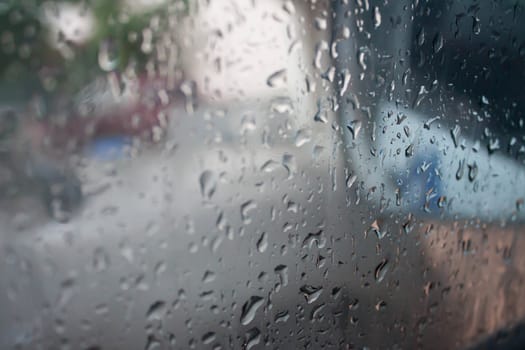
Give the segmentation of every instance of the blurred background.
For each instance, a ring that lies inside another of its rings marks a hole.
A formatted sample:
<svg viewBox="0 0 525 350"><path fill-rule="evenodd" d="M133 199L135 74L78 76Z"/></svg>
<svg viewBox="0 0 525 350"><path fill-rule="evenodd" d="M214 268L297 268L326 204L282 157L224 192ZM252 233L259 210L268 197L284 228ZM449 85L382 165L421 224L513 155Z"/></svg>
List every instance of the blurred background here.
<svg viewBox="0 0 525 350"><path fill-rule="evenodd" d="M0 1L0 310L0 349L524 349L525 283L524 233L525 167L524 96L525 66L525 2L521 0L142 0Z"/></svg>

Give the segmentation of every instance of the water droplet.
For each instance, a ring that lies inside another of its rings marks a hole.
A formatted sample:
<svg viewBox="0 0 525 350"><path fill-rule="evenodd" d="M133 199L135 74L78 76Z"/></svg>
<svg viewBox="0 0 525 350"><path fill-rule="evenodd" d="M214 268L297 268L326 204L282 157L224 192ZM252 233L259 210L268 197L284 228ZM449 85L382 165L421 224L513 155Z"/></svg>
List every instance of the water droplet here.
<svg viewBox="0 0 525 350"><path fill-rule="evenodd" d="M217 252L223 240L223 238L222 236L218 236L214 238L213 238L211 243L210 246L212 252L215 253ZM232 236L228 235L228 237L232 237L231 239L233 239L233 234ZM229 227L228 229L228 234L231 229Z"/></svg>
<svg viewBox="0 0 525 350"><path fill-rule="evenodd" d="M411 137L411 134L410 129L408 125L405 125L403 128L403 130L405 134L406 137L409 138Z"/></svg>
<svg viewBox="0 0 525 350"><path fill-rule="evenodd" d="M203 283L210 283L214 281L216 277L215 273L211 272L213 271L206 270L204 274L202 280Z"/></svg>
<svg viewBox="0 0 525 350"><path fill-rule="evenodd" d="M323 53L329 49L329 45L328 44L325 40L320 40L316 46L315 51L314 62L314 66L317 70L321 70L322 63Z"/></svg>
<svg viewBox="0 0 525 350"><path fill-rule="evenodd" d="M105 315L109 312L109 308L107 304L103 303L104 304L100 304L95 307L95 314L100 315Z"/></svg>
<svg viewBox="0 0 525 350"><path fill-rule="evenodd" d="M74 295L75 293L76 282L74 278L67 278L61 283L60 287L60 294L57 303L57 308L60 309L66 306L70 301Z"/></svg>
<svg viewBox="0 0 525 350"><path fill-rule="evenodd" d="M434 117L430 119L424 123L424 128L430 130L430 127L432 123L441 119L439 116L435 116L437 117Z"/></svg>
<svg viewBox="0 0 525 350"><path fill-rule="evenodd" d="M459 163L458 168L456 172L456 179L459 180L463 177L464 169L465 160L459 160Z"/></svg>
<svg viewBox="0 0 525 350"><path fill-rule="evenodd" d="M311 304L318 300L324 289L320 286L316 287L311 285L303 285L300 289L300 290L303 294L308 304Z"/></svg>
<svg viewBox="0 0 525 350"><path fill-rule="evenodd" d="M271 111L281 114L292 114L294 110L293 104L290 98L284 97L278 97L274 99L273 98L271 105Z"/></svg>
<svg viewBox="0 0 525 350"><path fill-rule="evenodd" d="M287 170L288 174L288 178L291 178L297 171L297 166L296 161L294 156L287 153L283 155L282 159L282 163L283 167Z"/></svg>
<svg viewBox="0 0 525 350"><path fill-rule="evenodd" d="M395 190L396 204L397 206L401 206L401 192L399 188L396 188Z"/></svg>
<svg viewBox="0 0 525 350"><path fill-rule="evenodd" d="M271 74L267 79L267 85L270 87L274 88L285 87L287 82L287 73L286 69L281 69Z"/></svg>
<svg viewBox="0 0 525 350"><path fill-rule="evenodd" d="M245 344L244 349L249 350L260 343L261 333L259 329L257 328L252 328L246 333L245 338Z"/></svg>
<svg viewBox="0 0 525 350"><path fill-rule="evenodd" d="M303 241L302 247L305 248L312 249L314 245L315 244L318 248L322 248L325 246L326 242L326 238L325 238L322 230L319 231L314 233L309 233Z"/></svg>
<svg viewBox="0 0 525 350"><path fill-rule="evenodd" d="M101 247L97 247L94 251L93 258L93 266L95 270L99 272L103 271L107 269L110 263L109 257L105 250Z"/></svg>
<svg viewBox="0 0 525 350"><path fill-rule="evenodd" d="M362 122L359 120L352 120L347 126L348 129L352 135L353 139L355 140L358 136L362 127Z"/></svg>
<svg viewBox="0 0 525 350"><path fill-rule="evenodd" d="M375 6L373 10L373 13L374 27L377 28L381 25L381 14L379 8L380 7Z"/></svg>
<svg viewBox="0 0 525 350"><path fill-rule="evenodd" d="M263 232L257 242L257 249L260 253L264 253L266 250L268 246L268 240L267 236L268 236L266 232Z"/></svg>
<svg viewBox="0 0 525 350"><path fill-rule="evenodd" d="M244 224L248 224L252 221L249 215L249 212L257 208L257 207L256 203L251 200L249 200L241 205L240 211L242 220Z"/></svg>
<svg viewBox="0 0 525 350"><path fill-rule="evenodd" d="M162 348L162 344L151 335L147 337L149 338L148 339L145 348L145 350L161 350Z"/></svg>
<svg viewBox="0 0 525 350"><path fill-rule="evenodd" d="M214 342L216 338L216 334L213 332L209 332L203 335L201 340L204 345L208 345Z"/></svg>
<svg viewBox="0 0 525 350"><path fill-rule="evenodd" d="M150 306L146 314L146 317L148 321L156 320L160 320L163 318L165 310L166 303L163 301L157 301L150 305Z"/></svg>
<svg viewBox="0 0 525 350"><path fill-rule="evenodd" d="M131 265L135 259L135 252L134 252L132 247L131 247L126 239L125 239L120 242L119 247L120 253L124 259L126 259Z"/></svg>
<svg viewBox="0 0 525 350"><path fill-rule="evenodd" d="M472 30L473 34L478 35L480 34L481 28L480 20L476 17L472 17L473 22L472 25Z"/></svg>
<svg viewBox="0 0 525 350"><path fill-rule="evenodd" d="M353 185L355 182L357 178L357 176L355 175L349 175L346 180L346 185L349 190Z"/></svg>
<svg viewBox="0 0 525 350"><path fill-rule="evenodd" d="M295 139L295 145L296 147L300 147L311 141L311 137L312 133L310 129L301 129L297 131Z"/></svg>
<svg viewBox="0 0 525 350"><path fill-rule="evenodd" d="M271 172L272 172L281 167L281 164L273 160L268 160L262 165L260 170L268 173Z"/></svg>
<svg viewBox="0 0 525 350"><path fill-rule="evenodd" d="M223 211L220 211L220 212L216 221L216 226L219 231L223 231L227 229L229 225L226 219Z"/></svg>
<svg viewBox="0 0 525 350"><path fill-rule="evenodd" d="M325 30L327 27L327 20L324 18L316 17L314 21L315 21L315 25L317 30Z"/></svg>
<svg viewBox="0 0 525 350"><path fill-rule="evenodd" d="M274 271L278 276L280 280L280 284L283 288L284 287L288 285L288 267L285 265L277 265L279 266L275 267Z"/></svg>
<svg viewBox="0 0 525 350"><path fill-rule="evenodd" d="M381 240L382 239L387 235L387 231L382 231L379 225L378 220L376 220L370 225L370 229L376 234L377 238Z"/></svg>
<svg viewBox="0 0 525 350"><path fill-rule="evenodd" d="M344 96L348 88L350 82L351 76L350 72L346 69L343 72L343 76L342 85L340 93L340 96Z"/></svg>
<svg viewBox="0 0 525 350"><path fill-rule="evenodd" d="M402 225L402 226L404 233L408 235L412 230L414 228L415 222L414 218L412 214L413 213L409 213L407 218L405 222ZM427 195L428 197L428 192ZM428 203L428 198L427 201Z"/></svg>
<svg viewBox="0 0 525 350"><path fill-rule="evenodd" d="M118 64L118 53L116 45L112 40L106 39L108 40L103 40L100 44L98 55L98 62L101 69L107 72L113 71L117 68Z"/></svg>
<svg viewBox="0 0 525 350"><path fill-rule="evenodd" d="M365 71L367 68L367 63L366 65L367 57L369 55L370 51L368 48L369 47L360 47L358 53L358 62L362 70Z"/></svg>
<svg viewBox="0 0 525 350"><path fill-rule="evenodd" d="M243 305L242 310L241 316L240 320L242 325L247 325L251 323L255 317L257 310L262 306L264 302L264 298L263 298L259 296L251 296L249 300Z"/></svg>
<svg viewBox="0 0 525 350"><path fill-rule="evenodd" d="M325 148L324 147L319 145L315 145L312 150L312 158L316 161L318 161L320 158Z"/></svg>
<svg viewBox="0 0 525 350"><path fill-rule="evenodd" d="M474 164L470 164L468 165L469 169L468 176L470 182L473 182L475 179L478 173L478 167L476 162L472 163Z"/></svg>
<svg viewBox="0 0 525 350"><path fill-rule="evenodd" d="M314 116L314 121L326 124L328 121L328 120L325 109L322 104L320 100L318 100L317 103L317 110L315 115Z"/></svg>
<svg viewBox="0 0 525 350"><path fill-rule="evenodd" d="M190 242L188 245L188 251L191 253L195 253L199 250L199 246L194 242Z"/></svg>
<svg viewBox="0 0 525 350"><path fill-rule="evenodd" d="M423 26L418 33L417 36L417 42L419 46L422 46L424 44L425 40L425 32Z"/></svg>
<svg viewBox="0 0 525 350"><path fill-rule="evenodd" d="M375 306L375 309L378 311L382 311L386 309L387 305L387 303L383 300L379 301Z"/></svg>
<svg viewBox="0 0 525 350"><path fill-rule="evenodd" d="M499 139L495 138L497 139L490 139L489 141L488 148L489 154L491 154L495 152L496 150L500 149L500 146Z"/></svg>
<svg viewBox="0 0 525 350"><path fill-rule="evenodd" d="M384 279L389 269L388 259L383 259L377 266L374 274L376 282L379 283Z"/></svg>
<svg viewBox="0 0 525 350"><path fill-rule="evenodd" d="M161 261L162 262L159 262L155 265L154 270L155 275L157 278L160 277L161 274L166 271L166 267L167 269L165 262Z"/></svg>
<svg viewBox="0 0 525 350"><path fill-rule="evenodd" d="M206 301L210 301L215 299L214 291L212 290L207 290L200 293L199 296L202 300L206 302Z"/></svg>
<svg viewBox="0 0 525 350"><path fill-rule="evenodd" d="M418 93L415 100L414 101L412 108L415 108L419 106L428 93L428 91L424 85L421 85L419 89Z"/></svg>
<svg viewBox="0 0 525 350"><path fill-rule="evenodd" d="M256 124L255 117L252 115L246 115L242 118L241 122L241 126L240 130L241 134L246 134L244 133L248 132L256 130Z"/></svg>
<svg viewBox="0 0 525 350"><path fill-rule="evenodd" d="M283 5L283 8L288 14L293 15L295 12L295 7L292 1L290 0L286 0Z"/></svg>
<svg viewBox="0 0 525 350"><path fill-rule="evenodd" d="M357 310L359 306L359 299L354 299L348 306L349 310Z"/></svg>
<svg viewBox="0 0 525 350"><path fill-rule="evenodd" d="M312 321L321 320L323 317L322 311L326 306L325 302L313 308L312 311L310 315L310 320Z"/></svg>
<svg viewBox="0 0 525 350"><path fill-rule="evenodd" d="M184 217L185 221L185 228L186 232L188 235L192 235L195 234L195 226L194 222L191 217L187 216Z"/></svg>
<svg viewBox="0 0 525 350"><path fill-rule="evenodd" d="M216 179L212 171L206 170L200 176L199 181L201 193L203 197L207 199L211 199L211 198L215 192L216 188Z"/></svg>
<svg viewBox="0 0 525 350"><path fill-rule="evenodd" d="M443 36L439 33L437 33L433 41L433 46L434 54L436 54L443 48L444 42Z"/></svg>
<svg viewBox="0 0 525 350"><path fill-rule="evenodd" d="M287 321L290 317L289 312L285 310L286 311L282 311L278 313L277 313L274 319L274 322L277 323L283 323L287 322Z"/></svg>
<svg viewBox="0 0 525 350"><path fill-rule="evenodd" d="M342 29L342 34L343 38L347 39L350 37L351 31L350 33L350 28L348 26L344 26Z"/></svg>
<svg viewBox="0 0 525 350"><path fill-rule="evenodd" d="M405 156L408 157L412 157L414 153L414 149L413 144L410 144L405 150Z"/></svg>
<svg viewBox="0 0 525 350"><path fill-rule="evenodd" d="M459 144L459 138L461 131L461 129L459 125L457 125L452 129L451 130L451 134L454 144L455 147L457 148Z"/></svg>

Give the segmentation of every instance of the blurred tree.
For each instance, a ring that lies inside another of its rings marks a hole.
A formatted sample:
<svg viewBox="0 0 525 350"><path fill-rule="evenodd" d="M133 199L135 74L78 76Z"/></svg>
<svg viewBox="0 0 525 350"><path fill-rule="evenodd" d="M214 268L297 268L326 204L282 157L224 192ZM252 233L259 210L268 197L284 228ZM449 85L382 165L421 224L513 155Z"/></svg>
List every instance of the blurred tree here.
<svg viewBox="0 0 525 350"><path fill-rule="evenodd" d="M57 2L38 0L7 0L0 3L0 39L2 48L0 52L0 100L0 104L7 102L11 104L25 100L36 93L47 95L60 94L73 95L106 70L124 70L132 61L140 71L148 59L149 53L142 50L143 33L154 17L164 23L173 14L168 12L165 5L151 7L144 11L124 12L124 2L120 0L68 0ZM83 6L92 13L95 20L94 30L87 41L79 44L70 42L62 33L58 33L58 41L69 48L73 57L64 57L50 38L50 28L43 15L43 6L54 6L55 11L60 12L62 6L69 3ZM180 4L187 10L188 0L181 0Z"/></svg>

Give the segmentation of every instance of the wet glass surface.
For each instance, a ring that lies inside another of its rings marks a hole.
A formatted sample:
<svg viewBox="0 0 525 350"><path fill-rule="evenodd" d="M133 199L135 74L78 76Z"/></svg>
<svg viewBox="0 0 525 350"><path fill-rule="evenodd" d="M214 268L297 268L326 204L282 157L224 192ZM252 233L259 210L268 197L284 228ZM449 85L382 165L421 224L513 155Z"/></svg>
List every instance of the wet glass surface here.
<svg viewBox="0 0 525 350"><path fill-rule="evenodd" d="M474 1L277 0L27 1L0 3L0 309L0 349L445 349L523 348L525 258L519 252L524 249L525 139L523 116L525 69L525 2L518 0Z"/></svg>

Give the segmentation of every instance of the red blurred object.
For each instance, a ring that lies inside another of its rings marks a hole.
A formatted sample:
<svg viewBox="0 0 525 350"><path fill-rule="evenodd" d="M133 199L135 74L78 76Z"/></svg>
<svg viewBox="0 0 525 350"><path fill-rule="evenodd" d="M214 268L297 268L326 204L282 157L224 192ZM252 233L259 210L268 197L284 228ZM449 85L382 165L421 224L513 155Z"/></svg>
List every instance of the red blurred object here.
<svg viewBox="0 0 525 350"><path fill-rule="evenodd" d="M52 119L48 122L40 123L40 127L44 129L45 133L54 145L60 147L73 143L78 147L93 138L118 135L137 136L150 140L155 133L155 127L159 131L165 129L170 108L174 106L178 94L176 89L167 90L167 78L158 78L152 79L143 75L137 79L126 81L123 91L115 91L111 84L119 83L122 79L116 75L108 75L106 83L97 83L87 88L84 94L92 107L88 113L81 113L83 106L81 101L68 116L64 122L58 123Z"/></svg>

